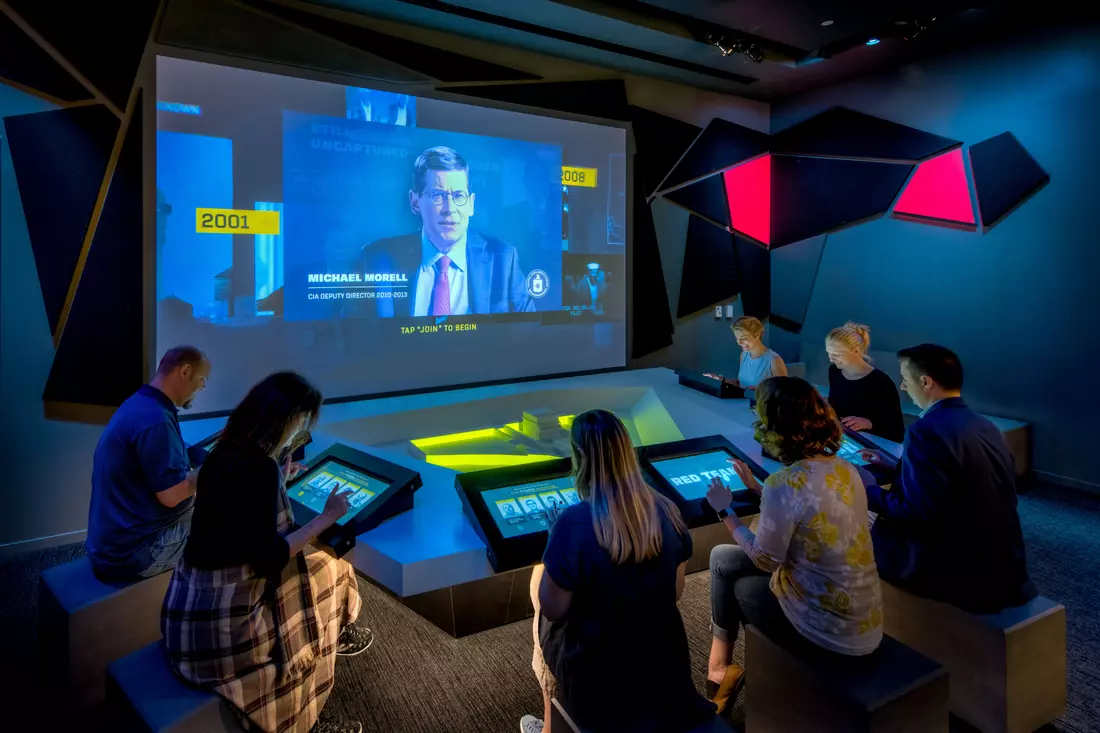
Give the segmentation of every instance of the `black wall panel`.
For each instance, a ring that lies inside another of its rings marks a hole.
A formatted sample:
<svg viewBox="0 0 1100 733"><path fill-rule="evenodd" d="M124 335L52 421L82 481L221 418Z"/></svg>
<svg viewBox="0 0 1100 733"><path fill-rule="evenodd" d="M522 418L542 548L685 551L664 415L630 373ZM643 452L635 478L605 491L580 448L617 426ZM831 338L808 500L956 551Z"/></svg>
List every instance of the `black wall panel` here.
<svg viewBox="0 0 1100 733"><path fill-rule="evenodd" d="M771 282L770 270L772 253L746 238L734 235L733 239L739 276L743 313L763 320L770 314Z"/></svg>
<svg viewBox="0 0 1100 733"><path fill-rule="evenodd" d="M119 120L101 105L7 117L4 121L51 332L56 328L113 146L118 134Z"/></svg>
<svg viewBox="0 0 1100 733"><path fill-rule="evenodd" d="M737 295L740 289L738 262L734 249L733 235L695 216L690 216L687 234L677 314L679 319ZM633 296L637 303L638 294Z"/></svg>
<svg viewBox="0 0 1100 733"><path fill-rule="evenodd" d="M136 114L129 126L118 162L65 329L58 347L44 393L45 400L93 405L117 406L143 383L143 371L142 119Z"/></svg>
<svg viewBox="0 0 1100 733"><path fill-rule="evenodd" d="M629 110L637 153L634 166L641 171L641 185L646 196L655 193L660 183L702 132L701 128L631 104Z"/></svg>
<svg viewBox="0 0 1100 733"><path fill-rule="evenodd" d="M657 237L650 207L646 203L640 180L640 176L636 167L633 200L633 253L631 278L632 282L632 327L631 358L638 358L671 345L673 340L674 323L672 319Z"/></svg>
<svg viewBox="0 0 1100 733"><path fill-rule="evenodd" d="M730 227L729 207L723 175L714 175L665 194L665 198L683 207L696 214L724 227Z"/></svg>
<svg viewBox="0 0 1100 733"><path fill-rule="evenodd" d="M1049 176L1019 142L1011 132L1006 132L971 146L969 150L971 169L983 227L989 229L1050 181Z"/></svg>
<svg viewBox="0 0 1100 733"><path fill-rule="evenodd" d="M770 297L771 318L773 325L781 325L788 330L796 333L800 331L805 318L828 235L821 235L776 249L771 252L770 265L771 290Z"/></svg>
<svg viewBox="0 0 1100 733"><path fill-rule="evenodd" d="M768 151L770 144L769 135L717 118L707 126L661 186L662 191L702 177L712 175Z"/></svg>
<svg viewBox="0 0 1100 733"><path fill-rule="evenodd" d="M846 225L884 214L895 199L914 166L886 163L840 160L836 159L772 156L771 212L771 246L777 247L838 229Z"/></svg>
<svg viewBox="0 0 1100 733"><path fill-rule="evenodd" d="M913 163L936 155L961 144L961 142L840 107L835 107L774 135L772 153L890 160Z"/></svg>

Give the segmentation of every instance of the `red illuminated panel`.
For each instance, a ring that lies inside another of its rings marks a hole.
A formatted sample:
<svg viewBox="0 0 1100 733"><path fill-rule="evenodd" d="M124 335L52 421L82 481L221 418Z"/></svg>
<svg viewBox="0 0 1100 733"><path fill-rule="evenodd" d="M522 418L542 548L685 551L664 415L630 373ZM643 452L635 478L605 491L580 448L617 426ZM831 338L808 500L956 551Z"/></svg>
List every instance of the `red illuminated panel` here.
<svg viewBox="0 0 1100 733"><path fill-rule="evenodd" d="M971 198L966 176L961 147L920 163L894 209L895 216L940 222L974 228L975 220Z"/></svg>
<svg viewBox="0 0 1100 733"><path fill-rule="evenodd" d="M770 243L770 218L771 160L770 155L766 155L724 171L724 176L732 228L766 245Z"/></svg>

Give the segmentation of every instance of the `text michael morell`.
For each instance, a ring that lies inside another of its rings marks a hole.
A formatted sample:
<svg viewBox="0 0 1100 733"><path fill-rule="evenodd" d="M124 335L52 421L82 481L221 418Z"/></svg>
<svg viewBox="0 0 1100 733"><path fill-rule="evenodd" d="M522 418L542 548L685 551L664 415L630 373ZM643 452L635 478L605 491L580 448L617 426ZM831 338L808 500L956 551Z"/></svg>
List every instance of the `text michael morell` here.
<svg viewBox="0 0 1100 733"><path fill-rule="evenodd" d="M406 273L310 273L308 277L308 283L407 283L408 279Z"/></svg>

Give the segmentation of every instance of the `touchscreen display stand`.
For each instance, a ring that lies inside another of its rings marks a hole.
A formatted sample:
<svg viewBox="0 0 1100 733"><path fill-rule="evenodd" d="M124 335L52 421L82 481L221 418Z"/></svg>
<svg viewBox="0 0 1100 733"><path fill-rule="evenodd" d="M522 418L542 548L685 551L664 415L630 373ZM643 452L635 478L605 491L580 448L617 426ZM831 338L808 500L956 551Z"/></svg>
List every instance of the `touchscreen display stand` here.
<svg viewBox="0 0 1100 733"><path fill-rule="evenodd" d="M337 487L350 493L351 510L317 538L331 547L340 558L354 546L356 537L398 514L413 509L414 492L422 486L422 479L418 472L338 443L309 461L308 466L287 488L297 526L303 526L321 513L329 495Z"/></svg>
<svg viewBox="0 0 1100 733"><path fill-rule="evenodd" d="M547 543L549 531L545 510L549 507L562 508L581 501L573 486L571 458L563 458L524 466L485 470L456 475L455 486L467 517L486 546L488 560L497 573L518 569L540 562Z"/></svg>
<svg viewBox="0 0 1100 733"><path fill-rule="evenodd" d="M723 436L711 436L648 446L639 449L640 458L652 486L675 502L689 528L704 526L720 522L717 514L706 501L706 491L713 478L718 478L732 490L733 498L730 509L740 517L759 512L759 496L745 486L737 475L729 461L735 458L745 463L761 484L768 478L768 472Z"/></svg>
<svg viewBox="0 0 1100 733"><path fill-rule="evenodd" d="M738 386L713 377L709 377L704 374L685 370L675 370L680 384L721 399L739 399L745 397L745 390Z"/></svg>

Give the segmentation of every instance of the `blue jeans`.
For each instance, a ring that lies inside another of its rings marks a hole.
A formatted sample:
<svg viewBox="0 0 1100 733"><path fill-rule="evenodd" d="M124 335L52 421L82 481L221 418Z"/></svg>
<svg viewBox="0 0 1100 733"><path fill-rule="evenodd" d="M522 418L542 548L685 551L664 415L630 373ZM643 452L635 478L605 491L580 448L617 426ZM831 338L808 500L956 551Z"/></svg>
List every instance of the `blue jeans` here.
<svg viewBox="0 0 1100 733"><path fill-rule="evenodd" d="M720 545L713 548L710 559L712 616L712 633L715 638L732 644L737 640L739 626L753 625L766 637L790 651L806 653L819 648L803 637L788 620L770 587L771 574L757 568L745 552L738 545Z"/></svg>
<svg viewBox="0 0 1100 733"><path fill-rule="evenodd" d="M182 556L190 530L193 511L193 506L187 509L173 524L161 530L149 548L149 564L138 573L139 577L149 578L173 569L178 561Z"/></svg>

